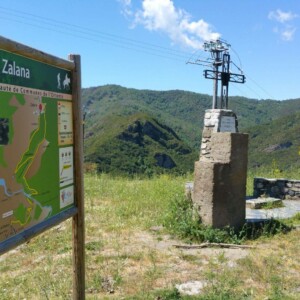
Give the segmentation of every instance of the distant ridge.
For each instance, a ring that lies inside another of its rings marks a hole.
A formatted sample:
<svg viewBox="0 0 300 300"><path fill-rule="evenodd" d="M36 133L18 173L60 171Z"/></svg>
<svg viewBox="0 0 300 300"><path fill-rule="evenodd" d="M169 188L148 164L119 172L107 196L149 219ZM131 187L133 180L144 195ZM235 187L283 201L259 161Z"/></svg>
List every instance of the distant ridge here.
<svg viewBox="0 0 300 300"><path fill-rule="evenodd" d="M108 140L122 133L113 131L119 122L123 124L130 120L134 123L135 116L140 113L144 114L145 118L152 118L151 123L166 126L174 132L181 142L189 146L194 153L199 153L204 114L206 109L211 109L212 96L179 90L163 91L140 90L122 87L117 85L106 85L88 88L82 90L84 109L86 117L85 124L85 148L86 158L92 160L91 148L96 154L96 149L102 142L107 141L106 148L109 152ZM292 99L283 101L250 99L242 97L229 97L229 108L237 113L240 132L250 132L249 159L249 168L255 167L270 166L274 159L280 162L282 168L291 167L298 163L299 158L297 149L299 145L298 138L294 133L297 129L297 115L300 111L300 99ZM265 149L277 149L274 151L261 151L262 144ZM294 125L289 127L283 125L290 123L289 118ZM291 159L285 158L285 153L291 154ZM125 132L130 123L121 129ZM193 169L193 162L188 169ZM288 145L292 143L288 148L281 145Z"/></svg>

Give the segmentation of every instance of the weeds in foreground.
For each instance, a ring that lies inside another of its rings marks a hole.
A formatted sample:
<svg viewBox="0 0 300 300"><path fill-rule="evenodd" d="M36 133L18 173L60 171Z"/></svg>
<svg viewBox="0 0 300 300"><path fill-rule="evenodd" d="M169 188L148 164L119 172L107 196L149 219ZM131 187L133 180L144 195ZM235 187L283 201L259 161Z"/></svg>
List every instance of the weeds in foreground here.
<svg viewBox="0 0 300 300"><path fill-rule="evenodd" d="M179 237L189 241L200 242L229 243L240 244L247 240L253 240L262 237L268 237L280 233L286 233L291 230L290 226L274 219L269 220L256 223L247 223L239 230L235 230L230 227L226 227L223 229L215 229L209 226L206 226L202 224L200 219L195 212L191 202L186 199L183 196L177 195L170 204L169 212L164 224L171 232Z"/></svg>
<svg viewBox="0 0 300 300"><path fill-rule="evenodd" d="M283 200L276 202L271 202L263 203L261 206L262 209L271 209L280 208L284 207L284 205L282 201Z"/></svg>
<svg viewBox="0 0 300 300"><path fill-rule="evenodd" d="M179 237L189 241L208 242L231 242L230 234L231 230L224 230L214 229L210 227L201 224L200 220L195 213L190 202L185 199L182 195L177 195L170 204L169 213L166 218L164 224L167 229L171 232Z"/></svg>
<svg viewBox="0 0 300 300"><path fill-rule="evenodd" d="M291 218L283 220L283 222L284 224L293 228L295 226L299 227L300 225L300 212L296 214Z"/></svg>

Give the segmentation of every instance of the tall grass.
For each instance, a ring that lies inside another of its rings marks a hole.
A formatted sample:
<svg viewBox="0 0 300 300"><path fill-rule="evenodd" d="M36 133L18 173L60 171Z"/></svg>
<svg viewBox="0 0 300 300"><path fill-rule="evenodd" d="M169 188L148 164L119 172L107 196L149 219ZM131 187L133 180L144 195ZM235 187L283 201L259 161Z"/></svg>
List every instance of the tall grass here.
<svg viewBox="0 0 300 300"><path fill-rule="evenodd" d="M168 213L169 203L175 198L184 193L183 188L188 177L178 177L167 175L163 175L148 179L133 179L113 177L101 173L100 175L86 175L85 179L86 203L87 215L92 215L96 213L99 217L98 222L107 229L115 230L124 228L131 229L148 229L152 226L164 224L163 223Z"/></svg>
<svg viewBox="0 0 300 300"><path fill-rule="evenodd" d="M192 176L173 177L168 175L163 175L149 179L134 179L118 178L102 174L86 174L85 179L86 259L86 289L87 299L240 299L281 299L295 299L300 286L299 277L300 268L299 251L299 232L293 231L286 235L279 235L267 240L267 247L259 247L250 256L238 261L236 267L228 267L226 257L217 256L207 257L200 252L191 254L172 248L160 248L151 244L166 239L164 233L176 233L176 226L183 227L189 237L189 231L197 230L198 223L184 198L184 183L191 180ZM72 295L72 236L71 219L36 237L26 244L0 257L0 299L70 299ZM208 283L204 295L192 298L180 296L174 288L174 284L188 279L203 280ZM157 234L148 229L158 225L166 225ZM207 230L205 240L209 235L219 237L215 232ZM182 212L175 212L180 206L183 202ZM290 224L300 220L299 215Z"/></svg>

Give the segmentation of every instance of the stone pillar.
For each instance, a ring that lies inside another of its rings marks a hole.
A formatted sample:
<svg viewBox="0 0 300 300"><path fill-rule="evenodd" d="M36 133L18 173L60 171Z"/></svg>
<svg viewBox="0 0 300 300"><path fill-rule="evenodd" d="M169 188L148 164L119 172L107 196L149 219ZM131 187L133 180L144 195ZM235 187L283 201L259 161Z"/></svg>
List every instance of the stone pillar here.
<svg viewBox="0 0 300 300"><path fill-rule="evenodd" d="M195 172L193 198L194 205L205 225L209 225L215 228L221 228L228 225L237 228L241 227L245 222L245 215L246 203L245 198L246 194L247 162L248 135L237 133L237 127L236 116L232 111L226 110L207 110L205 116L200 156L200 160L195 163Z"/></svg>

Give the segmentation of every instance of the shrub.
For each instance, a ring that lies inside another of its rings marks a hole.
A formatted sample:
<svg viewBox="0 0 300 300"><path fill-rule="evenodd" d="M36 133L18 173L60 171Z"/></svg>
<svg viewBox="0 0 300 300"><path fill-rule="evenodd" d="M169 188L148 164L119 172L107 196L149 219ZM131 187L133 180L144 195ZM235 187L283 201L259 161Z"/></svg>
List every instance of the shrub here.
<svg viewBox="0 0 300 300"><path fill-rule="evenodd" d="M222 229L215 229L202 223L200 218L193 208L193 204L182 195L176 195L171 203L170 201L169 213L166 218L164 225L172 233L181 238L189 241L200 242L229 243L240 244L247 240L252 240L261 237L268 237L280 233L287 233L292 228L277 220L273 219L255 223L245 223L243 227L238 231L231 227L225 227Z"/></svg>

